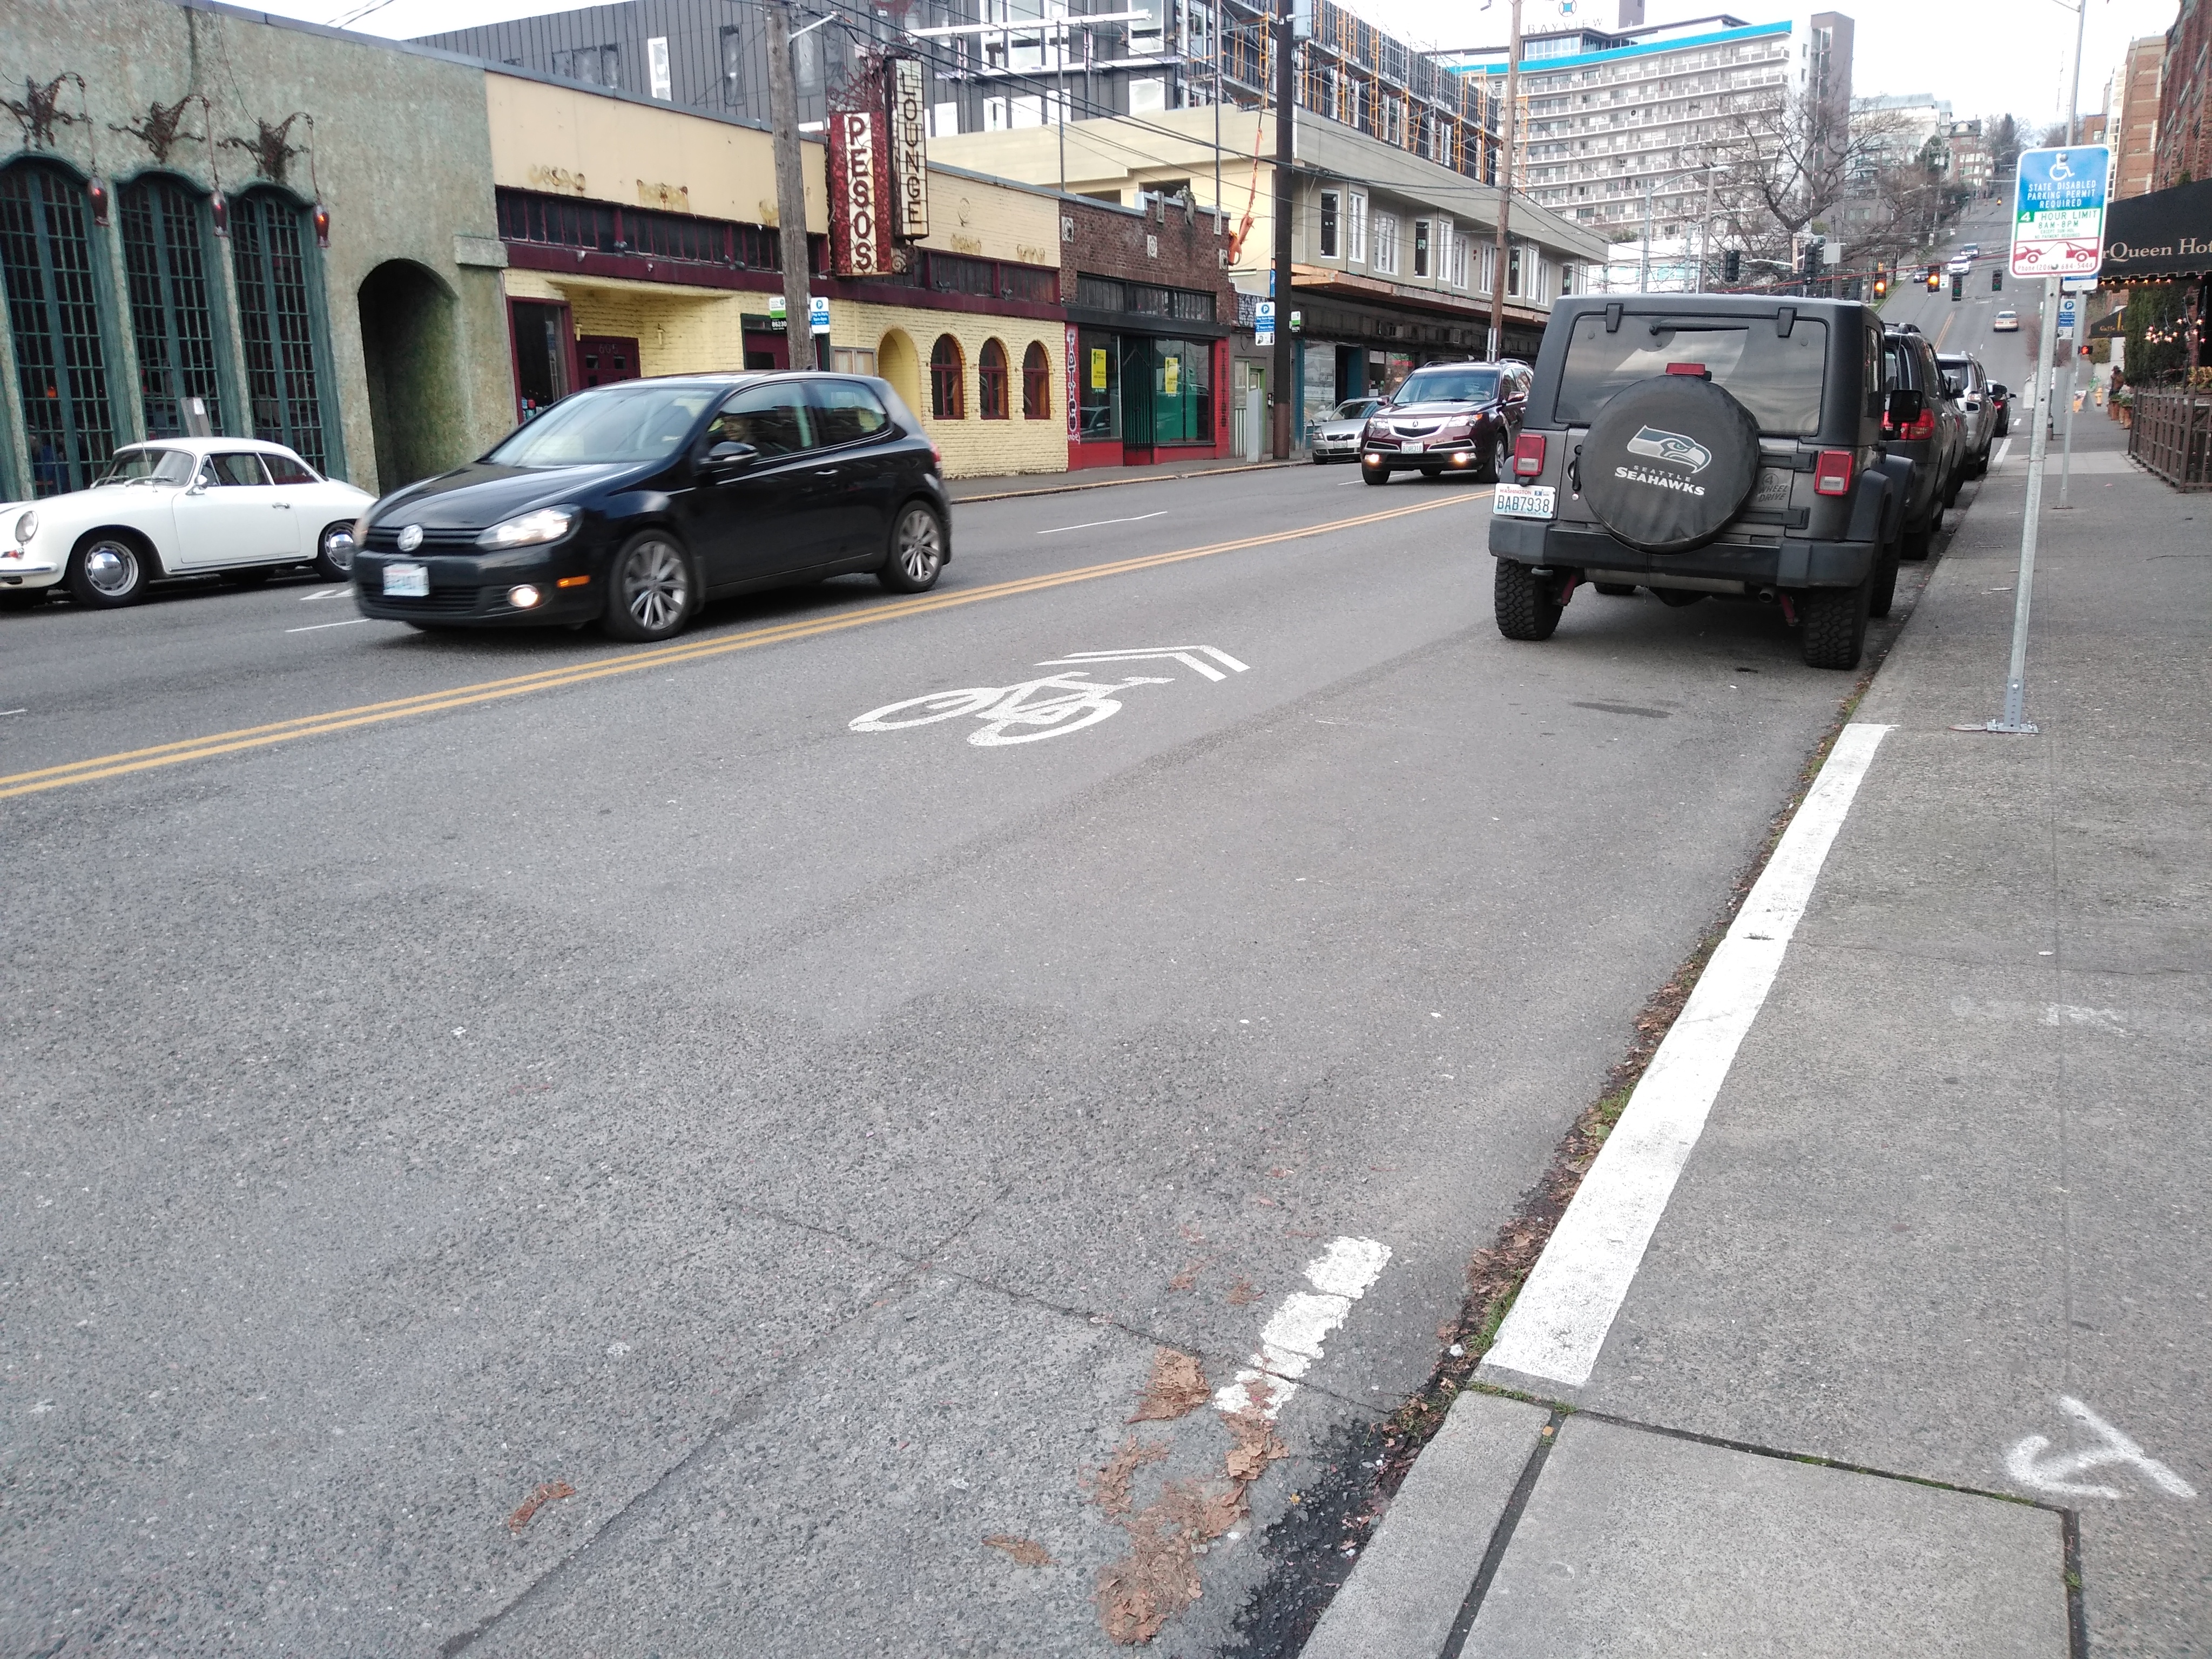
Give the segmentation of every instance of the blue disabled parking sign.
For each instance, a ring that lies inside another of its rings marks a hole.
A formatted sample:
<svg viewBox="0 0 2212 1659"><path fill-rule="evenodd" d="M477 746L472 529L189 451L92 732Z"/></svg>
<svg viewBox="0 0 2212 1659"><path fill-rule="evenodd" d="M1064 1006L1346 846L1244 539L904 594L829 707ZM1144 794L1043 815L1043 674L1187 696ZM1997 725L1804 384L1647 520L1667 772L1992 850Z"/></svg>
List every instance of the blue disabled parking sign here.
<svg viewBox="0 0 2212 1659"><path fill-rule="evenodd" d="M2025 150L2019 157L2009 266L2015 277L2092 276L2100 270L2111 151L2102 145Z"/></svg>

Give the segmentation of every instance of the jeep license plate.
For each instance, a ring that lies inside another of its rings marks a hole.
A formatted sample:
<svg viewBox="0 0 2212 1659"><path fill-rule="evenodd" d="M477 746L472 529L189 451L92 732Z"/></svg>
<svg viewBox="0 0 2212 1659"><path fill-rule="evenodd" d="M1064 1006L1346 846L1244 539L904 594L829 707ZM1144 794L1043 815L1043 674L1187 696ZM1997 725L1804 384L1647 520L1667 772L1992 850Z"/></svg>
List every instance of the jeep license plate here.
<svg viewBox="0 0 2212 1659"><path fill-rule="evenodd" d="M1556 489L1552 486L1521 487L1501 485L1494 491L1493 514L1550 520L1556 515Z"/></svg>

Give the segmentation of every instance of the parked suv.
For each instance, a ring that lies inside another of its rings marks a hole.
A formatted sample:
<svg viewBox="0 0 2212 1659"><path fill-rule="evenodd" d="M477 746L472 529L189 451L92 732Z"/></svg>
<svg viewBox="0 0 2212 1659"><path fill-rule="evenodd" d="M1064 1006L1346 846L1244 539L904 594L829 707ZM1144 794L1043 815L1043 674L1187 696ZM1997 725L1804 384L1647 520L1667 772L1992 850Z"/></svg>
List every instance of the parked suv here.
<svg viewBox="0 0 2212 1659"><path fill-rule="evenodd" d="M1908 324L1888 330L1883 346L1885 385L1893 396L1891 410L1884 417L1883 434L1890 453L1911 461L1912 475L1905 506L1902 557L1915 561L1927 558L1935 536L1941 531L1945 511L1955 497L1962 425L1960 410L1948 393L1934 348L1915 326Z"/></svg>
<svg viewBox="0 0 2212 1659"><path fill-rule="evenodd" d="M1987 473L1990 452L1997 436L2001 404L1978 357L1963 355L1939 355L1938 359L1947 392L1956 404L1961 415L1960 461L1954 477L1980 478Z"/></svg>
<svg viewBox="0 0 2212 1659"><path fill-rule="evenodd" d="M1646 586L1674 605L1717 597L1772 600L1800 629L1805 661L1816 667L1851 668L1860 661L1869 614L1886 614L1892 596L1908 465L1885 454L1885 331L1876 312L1856 301L1771 297L1654 295L1564 298L1552 310L1511 464L1512 482L1497 490L1490 530L1497 624L1508 639L1547 640L1577 586L1619 597Z"/></svg>
<svg viewBox="0 0 2212 1659"><path fill-rule="evenodd" d="M1367 420L1359 452L1364 478L1370 485L1387 484L1393 471L1416 470L1432 480L1448 471L1468 472L1492 483L1503 478L1527 398L1532 370L1518 362L1480 363L1469 362L1428 364L1413 371Z"/></svg>

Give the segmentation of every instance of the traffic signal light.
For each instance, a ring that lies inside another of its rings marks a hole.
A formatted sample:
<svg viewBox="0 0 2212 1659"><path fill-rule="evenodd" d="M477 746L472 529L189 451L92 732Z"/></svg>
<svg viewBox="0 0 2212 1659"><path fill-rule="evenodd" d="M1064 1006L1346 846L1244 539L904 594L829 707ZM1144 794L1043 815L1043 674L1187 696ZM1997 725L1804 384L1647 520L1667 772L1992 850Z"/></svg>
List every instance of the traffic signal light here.
<svg viewBox="0 0 2212 1659"><path fill-rule="evenodd" d="M1878 301L1886 297L1888 287L1886 275L1878 270L1874 280L1873 289L1875 298Z"/></svg>
<svg viewBox="0 0 2212 1659"><path fill-rule="evenodd" d="M1740 282L1741 276L1741 253L1740 250L1732 248L1723 251L1723 278L1725 284L1734 285Z"/></svg>
<svg viewBox="0 0 2212 1659"><path fill-rule="evenodd" d="M2000 266L1991 270L1991 289L1993 292L2002 290L2003 267Z"/></svg>
<svg viewBox="0 0 2212 1659"><path fill-rule="evenodd" d="M1927 290L1930 292L1937 291L1942 284L1942 272L1938 269L1931 267L1927 273L1926 281Z"/></svg>
<svg viewBox="0 0 2212 1659"><path fill-rule="evenodd" d="M1965 275L1963 271L1953 271L1951 275L1951 297L1954 302L1962 299Z"/></svg>

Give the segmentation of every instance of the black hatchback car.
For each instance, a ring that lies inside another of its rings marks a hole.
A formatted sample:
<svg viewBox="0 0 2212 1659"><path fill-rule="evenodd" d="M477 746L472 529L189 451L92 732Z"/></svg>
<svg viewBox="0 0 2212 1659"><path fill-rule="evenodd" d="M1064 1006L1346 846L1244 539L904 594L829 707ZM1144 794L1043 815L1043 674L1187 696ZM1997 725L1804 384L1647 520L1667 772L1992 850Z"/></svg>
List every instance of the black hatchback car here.
<svg viewBox="0 0 2212 1659"><path fill-rule="evenodd" d="M636 380L579 392L550 407L477 461L378 500L357 526L352 583L362 613L424 628L598 623L617 639L651 641L677 634L706 599L852 572L872 572L892 591L915 593L933 586L951 553L949 508L936 448L890 385L872 377L805 374L697 375Z"/></svg>

